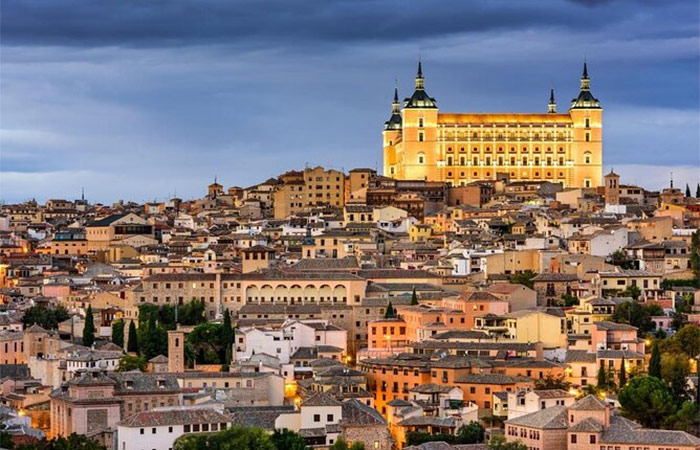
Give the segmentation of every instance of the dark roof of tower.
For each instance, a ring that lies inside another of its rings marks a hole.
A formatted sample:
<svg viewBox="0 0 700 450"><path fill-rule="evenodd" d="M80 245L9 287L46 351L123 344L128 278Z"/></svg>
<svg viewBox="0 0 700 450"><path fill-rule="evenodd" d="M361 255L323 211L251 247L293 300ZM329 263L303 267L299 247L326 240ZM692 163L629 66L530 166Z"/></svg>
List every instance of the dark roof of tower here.
<svg viewBox="0 0 700 450"><path fill-rule="evenodd" d="M597 98L594 97L590 90L590 80L588 74L586 62L584 62L583 72L581 80L581 88L578 97L572 100L571 109L600 109L600 104Z"/></svg>
<svg viewBox="0 0 700 450"><path fill-rule="evenodd" d="M395 88L394 93L394 99L392 105L392 114L389 120L385 122L385 130L400 130L402 127L402 118L400 114L399 107L398 90L399 89Z"/></svg>
<svg viewBox="0 0 700 450"><path fill-rule="evenodd" d="M404 108L438 108L435 99L431 97L425 92L424 85L424 80L422 72L422 65L419 60L417 73L415 90L412 96L404 100Z"/></svg>

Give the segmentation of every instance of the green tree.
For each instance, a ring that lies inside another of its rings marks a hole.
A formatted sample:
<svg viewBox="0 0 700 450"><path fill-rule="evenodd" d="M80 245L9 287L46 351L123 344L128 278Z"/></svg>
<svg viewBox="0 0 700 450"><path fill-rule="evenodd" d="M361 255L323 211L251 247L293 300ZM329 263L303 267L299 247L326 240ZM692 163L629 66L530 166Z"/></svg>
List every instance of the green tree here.
<svg viewBox="0 0 700 450"><path fill-rule="evenodd" d="M626 252L620 249L614 252L609 255L608 260L613 265L621 267L623 269L634 269L634 261L628 256Z"/></svg>
<svg viewBox="0 0 700 450"><path fill-rule="evenodd" d="M231 318L230 313L228 309L225 309L223 317L223 321L221 329L221 337L222 353L221 357L223 364L230 364L232 356L231 348L234 342L234 331L231 322Z"/></svg>
<svg viewBox="0 0 700 450"><path fill-rule="evenodd" d="M131 321L129 325L128 332L128 337L127 350L128 352L139 353L138 334L136 326L134 321Z"/></svg>
<svg viewBox="0 0 700 450"><path fill-rule="evenodd" d="M641 290L638 286L634 285L630 285L628 288L623 291L619 294L623 297L630 297L634 300L637 301L639 298L641 294Z"/></svg>
<svg viewBox="0 0 700 450"><path fill-rule="evenodd" d="M217 433L207 434L192 434L184 435L175 440L173 450L200 450L204 449L211 450L277 450L270 436L263 429L254 427L233 426Z"/></svg>
<svg viewBox="0 0 700 450"><path fill-rule="evenodd" d="M697 198L700 198L700 183L698 183L696 187L696 193L695 197Z"/></svg>
<svg viewBox="0 0 700 450"><path fill-rule="evenodd" d="M535 380L535 388L541 390L560 389L568 391L571 387L571 383L567 381L565 375L563 374L556 376L548 374L542 378Z"/></svg>
<svg viewBox="0 0 700 450"><path fill-rule="evenodd" d="M69 315L66 309L62 306L57 306L56 308L52 308L42 305L36 305L25 310L22 320L25 329L34 324L36 324L47 330L57 329L59 323L69 319Z"/></svg>
<svg viewBox="0 0 700 450"><path fill-rule="evenodd" d="M106 447L91 439L84 435L74 433L67 437L59 437L50 440L44 439L35 443L22 445L16 448L19 450L106 450Z"/></svg>
<svg viewBox="0 0 700 450"><path fill-rule="evenodd" d="M411 301L411 305L418 305L419 303L415 287L413 287Z"/></svg>
<svg viewBox="0 0 700 450"><path fill-rule="evenodd" d="M678 343L682 351L689 357L696 358L700 353L700 326L692 324L687 324L675 334L674 338Z"/></svg>
<svg viewBox="0 0 700 450"><path fill-rule="evenodd" d="M83 345L89 347L93 345L95 341L95 332L94 317L91 305L89 305L86 312L85 320L82 337L82 341Z"/></svg>
<svg viewBox="0 0 700 450"><path fill-rule="evenodd" d="M564 306L568 307L575 306L579 304L579 300L577 297L567 294L562 294L561 298L562 298L564 305Z"/></svg>
<svg viewBox="0 0 700 450"><path fill-rule="evenodd" d="M621 367L619 373L619 386L620 388L624 387L627 382L627 373L625 365L625 362L624 355L621 360Z"/></svg>
<svg viewBox="0 0 700 450"><path fill-rule="evenodd" d="M147 366L147 361L144 356L124 355L119 361L117 367L114 371L121 372L125 372L129 371L138 370L145 373Z"/></svg>
<svg viewBox="0 0 700 450"><path fill-rule="evenodd" d="M156 316L153 314L145 325L142 321L137 332L140 352L147 360L159 355L163 355L167 354L168 348L167 349L168 344L167 331L156 322Z"/></svg>
<svg viewBox="0 0 700 450"><path fill-rule="evenodd" d="M661 361L661 379L668 384L671 384L673 379L680 373L685 378L690 372L690 366L689 357L683 352L664 350L660 345Z"/></svg>
<svg viewBox="0 0 700 450"><path fill-rule="evenodd" d="M690 188L688 183L686 183L685 196L688 198L692 197Z"/></svg>
<svg viewBox="0 0 700 450"><path fill-rule="evenodd" d="M303 437L299 434L287 429L281 429L283 430L276 429L271 436L272 442L277 450L306 450L308 447Z"/></svg>
<svg viewBox="0 0 700 450"><path fill-rule="evenodd" d="M528 450L528 446L523 443L519 440L511 442L508 442L504 435L494 435L487 444L488 450Z"/></svg>
<svg viewBox="0 0 700 450"><path fill-rule="evenodd" d="M698 279L700 278L700 228L693 233L691 240L689 262L692 269L694 273L695 278Z"/></svg>
<svg viewBox="0 0 700 450"><path fill-rule="evenodd" d="M664 315L663 310L659 305L655 304L644 306L635 301L627 301L617 306L611 320L618 323L623 323L631 325L638 328L639 332L643 334L653 331L655 327L652 317L655 316Z"/></svg>
<svg viewBox="0 0 700 450"><path fill-rule="evenodd" d="M192 300L178 309L178 322L183 325L189 325L193 326L206 322L205 311L206 307L204 301L193 298Z"/></svg>
<svg viewBox="0 0 700 450"><path fill-rule="evenodd" d="M330 446L329 450L365 450L364 444L360 442L356 442L351 445L348 444L342 436L336 440L334 444Z"/></svg>
<svg viewBox="0 0 700 450"><path fill-rule="evenodd" d="M622 414L629 419L637 421L647 428L659 428L666 418L676 412L676 407L672 396L664 382L658 378L650 376L639 376L632 379L618 392L618 399L622 408Z"/></svg>
<svg viewBox="0 0 700 450"><path fill-rule="evenodd" d="M661 357L659 349L658 341L655 340L652 347L651 355L649 363L649 367L648 372L650 377L654 377L660 380L662 379L661 364Z"/></svg>
<svg viewBox="0 0 700 450"><path fill-rule="evenodd" d="M684 402L675 414L669 417L666 422L666 426L673 429L682 430L697 436L700 431L700 403L690 400Z"/></svg>
<svg viewBox="0 0 700 450"><path fill-rule="evenodd" d="M112 342L116 345L121 346L119 347L124 347L124 333L125 323L123 319L120 319L113 322L112 327Z"/></svg>
<svg viewBox="0 0 700 450"><path fill-rule="evenodd" d="M469 424L461 426L457 431L457 438L455 443L460 444L472 444L484 442L485 428L475 421L471 421Z"/></svg>
<svg viewBox="0 0 700 450"><path fill-rule="evenodd" d="M13 450L15 447L14 443L12 440L12 436L5 430L6 428L5 424L0 424L0 448L8 450Z"/></svg>
<svg viewBox="0 0 700 450"><path fill-rule="evenodd" d="M202 364L225 364L219 356L224 348L222 342L221 324L209 323L203 323L198 325L191 331L187 337L187 342L191 345L196 356L196 362Z"/></svg>
<svg viewBox="0 0 700 450"><path fill-rule="evenodd" d="M534 283L533 278L537 276L537 274L531 270L526 270L524 272L512 275L510 279L510 283L515 284L520 284L526 286L531 289L534 287Z"/></svg>
<svg viewBox="0 0 700 450"><path fill-rule="evenodd" d="M607 373L605 368L604 366L604 362L601 358L597 377L597 387L600 389L606 389L608 385L607 377Z"/></svg>
<svg viewBox="0 0 700 450"><path fill-rule="evenodd" d="M396 318L396 313L391 301L390 301L387 306L384 318L387 319L391 319Z"/></svg>
<svg viewBox="0 0 700 450"><path fill-rule="evenodd" d="M688 372L686 372L681 369L677 369L677 370L673 372L669 387L670 387L670 391L675 403L680 408L684 402L690 399L687 386L687 378Z"/></svg>

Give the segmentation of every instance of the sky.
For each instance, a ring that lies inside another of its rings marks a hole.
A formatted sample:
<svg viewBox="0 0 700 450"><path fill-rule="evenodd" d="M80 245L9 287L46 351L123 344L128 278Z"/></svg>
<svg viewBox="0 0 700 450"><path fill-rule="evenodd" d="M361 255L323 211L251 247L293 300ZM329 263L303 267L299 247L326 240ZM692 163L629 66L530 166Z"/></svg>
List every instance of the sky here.
<svg viewBox="0 0 700 450"><path fill-rule="evenodd" d="M698 0L472 0L468 1L364 0L258 0L254 1L198 0L173 2L164 0L14 0L0 3L0 201L11 203L30 199L79 198L82 187L88 200L96 202L164 200L174 195L186 199L202 196L215 177L225 186L249 186L289 170L314 165L344 169L382 166L381 129L388 118L395 82L402 97L411 95L418 57L422 58L426 89L444 112L546 112L550 86L554 88L561 112L577 94L583 59L587 59L592 91L604 107L604 166L622 175L622 181L657 190L668 185L671 171L677 187L700 182L700 6Z"/></svg>

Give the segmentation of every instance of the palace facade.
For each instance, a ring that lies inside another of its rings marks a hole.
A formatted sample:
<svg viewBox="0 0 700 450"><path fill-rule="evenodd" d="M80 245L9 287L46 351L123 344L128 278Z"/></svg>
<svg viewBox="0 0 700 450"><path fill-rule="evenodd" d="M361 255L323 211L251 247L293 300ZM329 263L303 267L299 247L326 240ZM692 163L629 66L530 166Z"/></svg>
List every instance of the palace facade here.
<svg viewBox="0 0 700 450"><path fill-rule="evenodd" d="M552 89L547 113L441 113L436 102L425 90L421 64L419 61L414 94L404 100L402 109L395 89L391 117L385 124L383 133L384 175L401 180L417 180L440 181L456 186L479 180L497 179L507 175L513 181L542 181L561 182L566 187L596 187L602 185L602 109L599 102L590 92L590 83L585 62L579 92L566 113L558 113Z"/></svg>

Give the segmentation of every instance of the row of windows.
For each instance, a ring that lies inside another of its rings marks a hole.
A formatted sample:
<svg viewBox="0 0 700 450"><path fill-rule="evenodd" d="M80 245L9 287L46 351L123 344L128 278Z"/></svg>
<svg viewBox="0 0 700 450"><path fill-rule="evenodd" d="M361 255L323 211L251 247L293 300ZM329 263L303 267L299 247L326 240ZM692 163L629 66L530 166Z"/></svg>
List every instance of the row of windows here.
<svg viewBox="0 0 700 450"><path fill-rule="evenodd" d="M496 153L505 153L504 148L499 146ZM491 153L491 147L486 146L484 150L485 153ZM523 153L528 153L529 151L528 147L524 146L521 151ZM472 153L479 153L479 147L473 147ZM510 147L509 153L516 153L516 147ZM534 147L533 153L540 153L540 147ZM552 147L546 147L546 153L553 153ZM558 153L565 153L564 147L558 147ZM453 153L453 148L448 146L447 153ZM460 153L465 153L465 147L460 147Z"/></svg>

